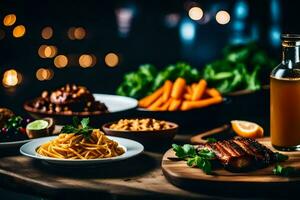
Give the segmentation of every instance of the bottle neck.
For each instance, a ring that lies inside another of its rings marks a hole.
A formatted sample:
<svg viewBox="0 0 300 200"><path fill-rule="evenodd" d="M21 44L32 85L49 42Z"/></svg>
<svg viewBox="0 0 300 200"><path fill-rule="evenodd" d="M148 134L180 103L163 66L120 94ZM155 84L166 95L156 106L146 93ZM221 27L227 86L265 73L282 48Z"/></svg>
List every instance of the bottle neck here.
<svg viewBox="0 0 300 200"><path fill-rule="evenodd" d="M283 51L282 60L282 64L290 66L292 66L292 64L300 62L299 46L289 47L287 47L283 46L283 50L282 53Z"/></svg>

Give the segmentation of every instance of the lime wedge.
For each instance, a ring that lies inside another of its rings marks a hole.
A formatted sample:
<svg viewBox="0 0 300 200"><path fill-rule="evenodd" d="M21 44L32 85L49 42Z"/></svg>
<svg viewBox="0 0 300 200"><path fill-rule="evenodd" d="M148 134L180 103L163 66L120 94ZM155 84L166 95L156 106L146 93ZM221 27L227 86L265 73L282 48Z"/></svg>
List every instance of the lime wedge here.
<svg viewBox="0 0 300 200"><path fill-rule="evenodd" d="M41 130L47 128L49 124L47 121L43 120L36 120L32 122L28 124L27 123L26 129L31 130Z"/></svg>

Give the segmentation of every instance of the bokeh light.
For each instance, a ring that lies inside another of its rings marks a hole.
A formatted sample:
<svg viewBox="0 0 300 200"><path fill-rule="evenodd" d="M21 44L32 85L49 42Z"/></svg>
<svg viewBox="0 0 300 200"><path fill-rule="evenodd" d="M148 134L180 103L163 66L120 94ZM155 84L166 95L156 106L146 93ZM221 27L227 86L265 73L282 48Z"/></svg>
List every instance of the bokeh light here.
<svg viewBox="0 0 300 200"><path fill-rule="evenodd" d="M42 38L47 40L51 38L52 38L53 34L53 31L52 27L48 26L44 28L43 27L41 34Z"/></svg>
<svg viewBox="0 0 300 200"><path fill-rule="evenodd" d="M193 20L200 20L203 16L203 12L201 8L199 7L192 7L189 11L188 13L189 17Z"/></svg>
<svg viewBox="0 0 300 200"><path fill-rule="evenodd" d="M52 69L48 68L49 69L43 68L39 68L36 72L36 78L40 81L51 80L53 77L54 73Z"/></svg>
<svg viewBox="0 0 300 200"><path fill-rule="evenodd" d="M50 45L41 45L39 48L38 53L41 58L54 58L52 57L56 56L57 52L57 50L56 46Z"/></svg>
<svg viewBox="0 0 300 200"><path fill-rule="evenodd" d="M86 30L82 27L70 27L68 30L68 38L71 40L81 40L85 38L86 36Z"/></svg>
<svg viewBox="0 0 300 200"><path fill-rule="evenodd" d="M55 46L51 45L49 46L47 46L44 51L44 54L46 58L53 58L57 53L57 48Z"/></svg>
<svg viewBox="0 0 300 200"><path fill-rule="evenodd" d="M218 11L216 15L216 19L217 23L224 25L228 23L229 23L230 19L230 14L226 11L220 10L222 11Z"/></svg>
<svg viewBox="0 0 300 200"><path fill-rule="evenodd" d="M26 32L26 29L24 25L20 25L16 26L13 30L13 35L15 38L19 38L24 36Z"/></svg>
<svg viewBox="0 0 300 200"><path fill-rule="evenodd" d="M96 57L93 55L84 54L80 56L79 59L79 65L84 68L91 67L95 65L96 63Z"/></svg>
<svg viewBox="0 0 300 200"><path fill-rule="evenodd" d="M2 83L4 87L13 87L22 82L22 75L20 73L13 69L12 69L5 71L3 75Z"/></svg>
<svg viewBox="0 0 300 200"><path fill-rule="evenodd" d="M9 14L4 17L3 22L4 26L13 26L11 25L15 24L16 20L17 19L15 14Z"/></svg>
<svg viewBox="0 0 300 200"><path fill-rule="evenodd" d="M119 62L119 58L117 54L113 53L108 53L105 57L105 62L107 66L111 67L115 67L117 66Z"/></svg>
<svg viewBox="0 0 300 200"><path fill-rule="evenodd" d="M74 33L76 28L74 27L70 27L68 30L67 34L69 39L71 40L75 40L75 38Z"/></svg>
<svg viewBox="0 0 300 200"><path fill-rule="evenodd" d="M54 65L58 68L63 68L67 66L68 64L68 58L64 55L59 55L55 57L54 61Z"/></svg>
<svg viewBox="0 0 300 200"><path fill-rule="evenodd" d="M75 39L80 40L84 39L86 35L86 32L84 28L83 27L79 27L74 30L74 34L73 34Z"/></svg>

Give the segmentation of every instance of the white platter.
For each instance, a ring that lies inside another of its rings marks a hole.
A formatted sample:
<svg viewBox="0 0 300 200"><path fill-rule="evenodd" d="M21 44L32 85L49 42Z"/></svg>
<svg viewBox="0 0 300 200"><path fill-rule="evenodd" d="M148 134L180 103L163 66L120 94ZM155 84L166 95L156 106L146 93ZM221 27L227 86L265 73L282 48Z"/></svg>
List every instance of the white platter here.
<svg viewBox="0 0 300 200"><path fill-rule="evenodd" d="M94 93L93 95L95 98L95 100L99 101L105 104L110 112L112 113L117 112L133 109L137 107L138 103L138 102L136 99L128 97L115 95L104 94L100 94Z"/></svg>
<svg viewBox="0 0 300 200"><path fill-rule="evenodd" d="M117 142L118 142L119 146L125 149L125 153L119 156L114 157L110 158L95 159L85 160L74 160L60 159L47 157L39 155L36 151L37 148L42 144L49 141L54 139L54 138L58 136L53 136L49 137L46 137L42 138L34 139L27 143L23 145L20 149L20 153L26 156L31 158L45 161L49 163L63 165L69 165L67 166L75 165L73 166L80 165L91 165L105 163L113 162L127 159L135 156L143 152L144 148L143 145L135 141L123 138L118 137L108 136L107 137Z"/></svg>

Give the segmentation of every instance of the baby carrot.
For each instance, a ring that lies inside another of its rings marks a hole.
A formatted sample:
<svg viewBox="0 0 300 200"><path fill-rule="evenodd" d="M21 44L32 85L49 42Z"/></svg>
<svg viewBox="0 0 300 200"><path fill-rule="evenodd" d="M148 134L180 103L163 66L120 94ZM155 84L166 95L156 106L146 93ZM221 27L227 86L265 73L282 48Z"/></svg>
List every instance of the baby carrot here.
<svg viewBox="0 0 300 200"><path fill-rule="evenodd" d="M196 101L201 99L202 95L203 95L207 85L207 82L204 79L200 80L195 88L194 92L193 90L192 101Z"/></svg>
<svg viewBox="0 0 300 200"><path fill-rule="evenodd" d="M184 99L187 100L191 100L192 99L192 95L188 93L185 93L184 95Z"/></svg>
<svg viewBox="0 0 300 200"><path fill-rule="evenodd" d="M170 80L166 80L168 81L165 81L163 88L163 102L167 102L170 96L172 89L173 84Z"/></svg>
<svg viewBox="0 0 300 200"><path fill-rule="evenodd" d="M181 98L182 95L185 89L186 83L185 79L184 79L180 77L179 78L178 77L174 83L172 90L171 95L172 98L177 99Z"/></svg>
<svg viewBox="0 0 300 200"><path fill-rule="evenodd" d="M190 110L190 109L206 107L208 106L222 102L222 97L220 96L218 97L214 97L207 99L195 101L184 101L181 106L181 110L185 111L186 110Z"/></svg>
<svg viewBox="0 0 300 200"><path fill-rule="evenodd" d="M162 87L158 89L154 92L148 96L145 97L140 100L139 101L139 107L146 108L148 107L160 97L163 93L163 87Z"/></svg>
<svg viewBox="0 0 300 200"><path fill-rule="evenodd" d="M192 93L195 91L197 84L198 83L194 83L191 85L192 91Z"/></svg>
<svg viewBox="0 0 300 200"><path fill-rule="evenodd" d="M178 99L172 99L172 101L168 109L170 111L175 111L179 109L182 101Z"/></svg>
<svg viewBox="0 0 300 200"><path fill-rule="evenodd" d="M160 108L160 110L165 111L167 111L172 101L172 99L168 99L167 102L164 103Z"/></svg>
<svg viewBox="0 0 300 200"><path fill-rule="evenodd" d="M153 104L148 107L149 110L159 110L160 107L163 103L162 97L159 97Z"/></svg>
<svg viewBox="0 0 300 200"><path fill-rule="evenodd" d="M208 95L212 97L217 97L222 95L220 93L217 89L213 88L209 88L211 89L207 89L206 92Z"/></svg>

